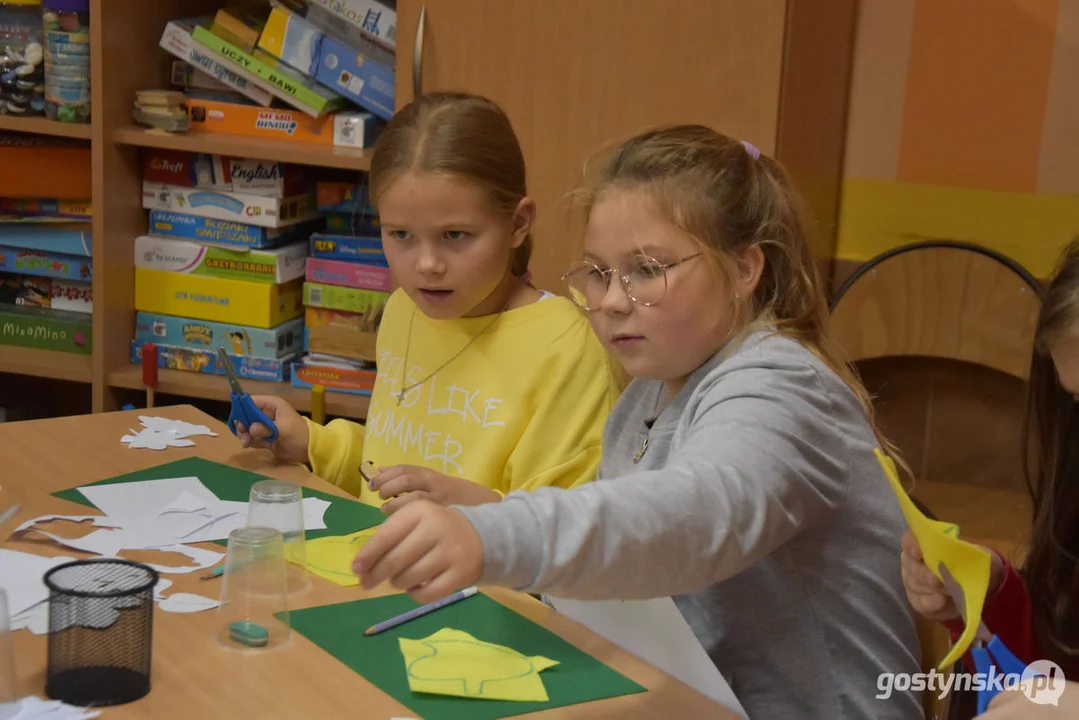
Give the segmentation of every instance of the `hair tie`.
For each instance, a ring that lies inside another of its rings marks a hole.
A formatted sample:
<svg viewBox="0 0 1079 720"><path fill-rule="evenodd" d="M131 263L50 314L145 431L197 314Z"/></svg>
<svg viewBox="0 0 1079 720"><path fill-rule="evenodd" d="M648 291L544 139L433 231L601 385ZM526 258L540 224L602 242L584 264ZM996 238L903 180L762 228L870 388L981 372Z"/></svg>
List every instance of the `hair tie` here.
<svg viewBox="0 0 1079 720"><path fill-rule="evenodd" d="M744 140L740 142L745 148L747 152L754 160L758 160L760 156L760 152L758 148L751 143Z"/></svg>

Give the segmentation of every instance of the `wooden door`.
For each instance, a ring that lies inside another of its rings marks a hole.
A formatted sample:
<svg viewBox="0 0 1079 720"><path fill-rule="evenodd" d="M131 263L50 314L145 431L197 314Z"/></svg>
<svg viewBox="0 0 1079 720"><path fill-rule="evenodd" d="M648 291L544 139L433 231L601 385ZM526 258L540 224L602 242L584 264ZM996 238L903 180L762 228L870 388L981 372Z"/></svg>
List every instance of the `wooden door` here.
<svg viewBox="0 0 1079 720"><path fill-rule="evenodd" d="M579 228L569 227L565 195L578 182L585 159L604 145L656 124L703 123L750 142L771 154L776 148L785 39L786 0L398 0L397 97L398 108L412 99L413 53L421 6L425 8L421 68L421 91L460 90L483 94L502 105L514 123L527 163L530 191L540 207L531 268L538 286L560 292L560 274L579 252Z"/></svg>

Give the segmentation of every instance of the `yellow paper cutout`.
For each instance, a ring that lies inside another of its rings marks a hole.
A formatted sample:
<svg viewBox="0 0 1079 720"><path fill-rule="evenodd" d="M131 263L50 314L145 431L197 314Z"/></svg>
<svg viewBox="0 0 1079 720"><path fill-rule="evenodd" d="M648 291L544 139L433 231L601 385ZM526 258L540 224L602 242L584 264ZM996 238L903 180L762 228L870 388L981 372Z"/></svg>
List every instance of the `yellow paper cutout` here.
<svg viewBox="0 0 1079 720"><path fill-rule="evenodd" d="M345 587L359 585L359 579L353 572L351 568L354 558L358 552L374 534L377 528L371 528L342 536L326 536L306 542L306 557L308 572Z"/></svg>
<svg viewBox="0 0 1079 720"><path fill-rule="evenodd" d="M964 593L965 606L962 610L966 625L962 635L938 666L941 671L959 660L967 651L973 642L979 626L990 579L991 555L984 549L960 539L957 525L927 518L912 501L900 483L894 461L876 447L875 453L898 499L903 513L920 546L926 566L939 578L943 580L938 566L943 563Z"/></svg>
<svg viewBox="0 0 1079 720"><path fill-rule="evenodd" d="M510 648L481 641L466 632L445 628L421 640L399 638L400 649L404 657L409 686L412 691L481 699L535 702L547 702L549 698L539 673L559 663L541 656L526 656Z"/></svg>

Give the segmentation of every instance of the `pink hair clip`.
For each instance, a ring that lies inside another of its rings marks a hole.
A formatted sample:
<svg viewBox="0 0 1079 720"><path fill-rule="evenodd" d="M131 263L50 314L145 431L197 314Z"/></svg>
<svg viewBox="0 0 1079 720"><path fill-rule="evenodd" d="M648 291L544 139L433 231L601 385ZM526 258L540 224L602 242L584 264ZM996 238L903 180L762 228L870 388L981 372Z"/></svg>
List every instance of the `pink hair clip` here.
<svg viewBox="0 0 1079 720"><path fill-rule="evenodd" d="M760 152L758 148L751 143L744 140L740 142L745 148L747 152L754 160L758 160L760 156Z"/></svg>

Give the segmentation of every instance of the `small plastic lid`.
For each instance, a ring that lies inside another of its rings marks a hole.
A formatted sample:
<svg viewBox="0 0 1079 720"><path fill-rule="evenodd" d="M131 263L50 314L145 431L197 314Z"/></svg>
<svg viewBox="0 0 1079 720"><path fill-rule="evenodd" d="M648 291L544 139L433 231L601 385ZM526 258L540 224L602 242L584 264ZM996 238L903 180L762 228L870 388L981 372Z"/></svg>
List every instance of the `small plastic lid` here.
<svg viewBox="0 0 1079 720"><path fill-rule="evenodd" d="M53 10L73 12L89 12L90 0L38 0L35 2L26 4L39 4L48 9Z"/></svg>

